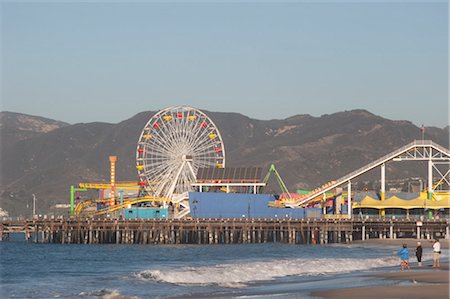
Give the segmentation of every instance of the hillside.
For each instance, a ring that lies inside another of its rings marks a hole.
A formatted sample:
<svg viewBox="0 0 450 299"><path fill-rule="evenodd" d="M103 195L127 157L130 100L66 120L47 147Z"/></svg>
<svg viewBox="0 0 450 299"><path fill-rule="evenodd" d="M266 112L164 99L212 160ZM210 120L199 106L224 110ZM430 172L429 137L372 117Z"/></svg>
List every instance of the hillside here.
<svg viewBox="0 0 450 299"><path fill-rule="evenodd" d="M408 121L394 121L382 118L364 110L353 110L317 117L306 115L298 115L282 120L256 120L237 113L221 113L204 111L217 125L224 140L227 157L227 166L260 166L266 169L274 162L286 181L289 188L312 188L327 181L337 178L380 157L401 146L421 137L419 128ZM32 116L2 112L0 122L2 144L1 161L1 171L2 177L0 189L1 207L14 216L19 215L30 216L29 207L33 193L38 197L38 213L46 213L55 203L69 203L69 186L85 181L107 181L109 174L108 155L118 155L117 180L137 180L134 160L137 140L142 129L154 112L142 112L129 119L117 124L102 123L68 124ZM388 178L425 176L426 172L416 165L394 165L387 168ZM444 129L436 128L427 128L425 137L447 147L449 143L449 132L448 127Z"/></svg>
<svg viewBox="0 0 450 299"><path fill-rule="evenodd" d="M1 111L0 114L0 134L2 141L10 143L36 136L47 133L56 129L69 125L69 124L62 122L41 117L34 116L12 112L5 112Z"/></svg>

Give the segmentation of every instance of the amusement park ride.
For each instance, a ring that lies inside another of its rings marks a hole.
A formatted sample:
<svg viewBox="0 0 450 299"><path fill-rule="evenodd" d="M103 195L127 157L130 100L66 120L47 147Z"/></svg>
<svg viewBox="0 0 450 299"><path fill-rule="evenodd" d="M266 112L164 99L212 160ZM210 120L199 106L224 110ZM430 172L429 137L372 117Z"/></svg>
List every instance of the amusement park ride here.
<svg viewBox="0 0 450 299"><path fill-rule="evenodd" d="M136 167L140 181L128 183L115 183L115 158L110 156L111 166L111 184L95 184L85 183L71 189L71 215L78 215L88 212L92 215L107 214L141 202L150 207L165 209L172 208L175 217L179 218L189 213L189 205L187 197L187 191L192 190L191 184L195 182L196 174L199 168L214 167L225 168L225 148L219 131L211 119L202 112L190 107L179 106L165 109L158 112L150 119L144 127L139 138L136 151ZM74 208L73 193L77 191L84 191L88 189L109 190L110 197L105 199L102 198L80 203ZM132 190L136 191L133 197L124 198L122 194L126 190ZM115 200L116 190L122 191L120 195L120 203ZM98 204L103 205L100 209ZM96 204L97 208L93 208Z"/></svg>
<svg viewBox="0 0 450 299"><path fill-rule="evenodd" d="M290 192L273 164L262 182L255 178L237 181L232 179L206 180L201 176L212 169L221 169L222 171L211 171L222 176L230 172L225 169L225 147L218 128L206 114L192 107L178 106L164 109L152 116L143 129L139 137L136 150L136 168L138 175L138 181L124 182L116 182L116 156L110 156L110 183L81 183L76 186L71 186L70 192L71 216L116 217L136 217L133 213L137 207L145 207L147 211L152 211L153 218L179 218L190 216L189 191L212 187L227 193L232 192L236 188L248 188L253 193L262 193L271 175L275 176L282 193L275 201L268 203L271 208L299 208L317 205L324 206L332 200L346 200L348 207L346 216L351 217L354 208L374 208L379 210L382 217L388 208L402 208L406 209L427 207L431 209L450 209L450 151L428 140L415 141L339 179L331 181L311 191L301 194ZM392 197L386 198L385 177L385 164L392 161L427 161L428 169L427 191L414 201L403 201ZM381 168L381 187L379 200L368 197L352 205L352 180L377 167ZM76 193L96 190L100 193L97 198L78 202L75 206ZM347 186L346 195L341 191ZM436 190L438 185L442 190Z"/></svg>

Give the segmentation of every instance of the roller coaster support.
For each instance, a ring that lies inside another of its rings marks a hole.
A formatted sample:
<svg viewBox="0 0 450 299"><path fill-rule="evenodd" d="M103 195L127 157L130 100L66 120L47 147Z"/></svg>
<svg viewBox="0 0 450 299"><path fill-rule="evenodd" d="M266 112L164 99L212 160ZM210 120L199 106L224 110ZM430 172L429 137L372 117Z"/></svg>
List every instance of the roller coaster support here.
<svg viewBox="0 0 450 299"><path fill-rule="evenodd" d="M385 178L385 163L382 163L381 166L381 191L380 189L381 197L381 201L384 201L385 199L385 191L386 193L385 183L386 179ZM385 216L385 209L380 209L380 216Z"/></svg>
<svg viewBox="0 0 450 299"><path fill-rule="evenodd" d="M351 182L349 179L347 187L347 210L348 216L351 220L352 214L352 201L351 186Z"/></svg>
<svg viewBox="0 0 450 299"><path fill-rule="evenodd" d="M428 164L428 200L430 200L432 199L433 191L433 162L431 159L431 157L429 157Z"/></svg>
<svg viewBox="0 0 450 299"><path fill-rule="evenodd" d="M84 192L88 190L85 188L75 188L74 184L73 186L72 184L70 187L70 216L74 216L74 202L75 192L81 191Z"/></svg>
<svg viewBox="0 0 450 299"><path fill-rule="evenodd" d="M121 190L119 191L120 199L120 204L121 208L120 210L120 214L123 220L124 215L123 206L124 205L123 200L123 190Z"/></svg>

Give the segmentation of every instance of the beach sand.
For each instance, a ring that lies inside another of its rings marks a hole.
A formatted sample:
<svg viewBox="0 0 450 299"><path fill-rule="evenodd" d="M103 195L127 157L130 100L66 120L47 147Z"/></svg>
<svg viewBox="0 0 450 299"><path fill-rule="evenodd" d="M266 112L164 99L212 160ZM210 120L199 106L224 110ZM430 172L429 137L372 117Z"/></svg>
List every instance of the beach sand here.
<svg viewBox="0 0 450 299"><path fill-rule="evenodd" d="M420 241L423 248L426 249L431 249L434 241L433 240L423 239L416 239L406 238L404 239L371 239L363 241L359 240L353 241L353 244L375 244L379 245L398 246L400 247L403 244L407 244L407 247L411 249L415 249L417 245L417 242ZM447 249L450 248L450 240L442 239L440 239L441 248Z"/></svg>
<svg viewBox="0 0 450 299"><path fill-rule="evenodd" d="M369 298L388 298L411 299L420 298L427 299L450 298L449 271L449 261L441 259L441 269L435 269L431 267L432 261L427 261L423 267L417 267L415 263L412 263L412 267L410 271L400 272L385 272L372 275L372 276L384 278L388 282L387 285L369 287L353 288L344 288L313 292L311 295L315 297L328 298ZM365 241L359 241L355 242L371 244L388 245L397 246L406 243L409 248L415 248L418 240L414 239L400 239L392 240L384 239L380 240L376 239ZM449 240L440 240L441 248L449 248ZM424 248L432 247L429 240L420 240Z"/></svg>
<svg viewBox="0 0 450 299"><path fill-rule="evenodd" d="M449 284L422 285L418 284L419 285L407 286L389 286L375 287L353 288L339 289L328 291L313 292L312 295L316 297L341 299L358 298L366 298L370 299L387 298L412 299L420 298L423 299L449 299Z"/></svg>

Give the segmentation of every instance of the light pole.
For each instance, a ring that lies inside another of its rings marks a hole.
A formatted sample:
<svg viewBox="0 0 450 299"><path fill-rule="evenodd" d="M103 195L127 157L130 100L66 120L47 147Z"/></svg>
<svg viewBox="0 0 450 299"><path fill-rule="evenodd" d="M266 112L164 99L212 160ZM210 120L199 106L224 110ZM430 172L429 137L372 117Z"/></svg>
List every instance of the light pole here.
<svg viewBox="0 0 450 299"><path fill-rule="evenodd" d="M32 194L33 198L33 219L36 214L36 198L35 194Z"/></svg>

